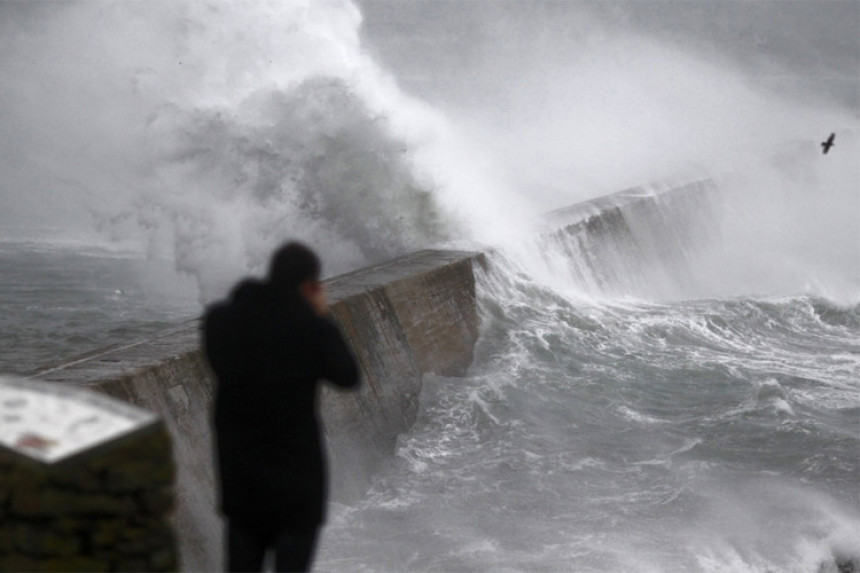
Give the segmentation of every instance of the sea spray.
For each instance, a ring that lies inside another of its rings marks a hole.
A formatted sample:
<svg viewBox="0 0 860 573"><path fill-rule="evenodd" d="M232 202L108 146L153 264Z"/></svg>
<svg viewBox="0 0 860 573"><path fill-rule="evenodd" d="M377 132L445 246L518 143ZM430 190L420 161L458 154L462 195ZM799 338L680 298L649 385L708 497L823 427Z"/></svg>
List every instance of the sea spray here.
<svg viewBox="0 0 860 573"><path fill-rule="evenodd" d="M788 140L805 139L833 126L842 131L855 120L833 104L810 106L775 97L729 59L686 43L683 50L638 26L632 15L593 6L540 4L530 11L517 4L421 5L399 8L428 18L420 36L403 44L403 53L417 55L419 67L432 56L440 68L415 98L378 61L392 62L391 55L374 44L376 22L365 22L359 5L346 1L239 2L3 3L3 53L0 70L5 78L0 125L5 133L3 219L97 230L115 239L133 239L144 245L149 257L174 259L178 270L196 277L203 302L218 297L240 274L262 271L267 253L284 238L302 238L327 253L327 273L336 273L419 248L453 243L520 251L541 212L630 186L674 178L709 178L746 161L761 161ZM433 50L434 27L457 19L472 32L459 38L468 68L453 67L453 55ZM371 14L399 13L385 2L360 5ZM415 61L394 70L408 78ZM528 269L534 256L525 253L522 263Z"/></svg>
<svg viewBox="0 0 860 573"><path fill-rule="evenodd" d="M327 254L326 271L331 274L379 261L444 240L449 230L430 192L419 185L411 171L404 144L392 135L386 118L373 114L342 80L321 77L309 79L288 91L257 92L235 110L204 110L169 120L167 130L179 133L168 155L158 163L157 173L168 189L182 189L174 196L160 188L138 198L130 217L152 214L157 223L164 209L173 220L166 226L180 269L202 275L201 288L217 280L207 272L235 273L239 269L260 270L272 245L289 237L299 237Z"/></svg>
<svg viewBox="0 0 860 573"><path fill-rule="evenodd" d="M578 290L591 296L615 298L624 297L652 300L674 300L692 298L805 293L824 297L850 307L860 301L860 231L854 222L860 209L860 195L856 192L860 169L853 161L826 163L811 144L696 181L641 186L588 202L556 210L542 217L533 235L505 252L531 255L530 274L561 291ZM846 155L859 154L857 137L846 133L842 140Z"/></svg>
<svg viewBox="0 0 860 573"><path fill-rule="evenodd" d="M3 124L23 149L35 151L9 167L4 200L8 217L52 220L57 224L96 228L117 239L132 237L144 243L151 258L174 258L179 271L196 276L203 300L212 300L243 272L259 272L273 245L288 238L301 238L326 253L327 273L337 273L445 240L450 232L428 187L414 172L409 138L420 132L424 108L399 92L393 81L362 52L357 38L362 16L350 2L183 2L145 3L127 2L26 7L3 5L10 49L0 63L4 77L23 76L4 92ZM15 21L25 21L29 26L12 30ZM22 59L33 61L33 68L24 68ZM408 128L399 116L412 118ZM35 193L41 200L21 199Z"/></svg>
<svg viewBox="0 0 860 573"><path fill-rule="evenodd" d="M88 253L40 259L18 242L5 262L3 308L3 343L22 364L34 339L40 359L149 333L173 315L158 270L166 262L194 275L202 301L217 297L241 274L260 271L273 245L289 235L315 243L331 274L406 250L455 240L474 248L492 247L489 273L478 276L483 330L474 365L465 379L426 376L420 418L363 501L335 508L320 547L318 570L443 570L831 571L858 558L858 408L857 206L856 3L694 3L593 5L552 2L374 2L292 2L0 3L1 221L62 226L133 242L145 281L131 285L124 266ZM540 243L540 213L627 188L642 190L639 208L617 210L604 236L625 228L628 248L584 240L576 251ZM703 204L672 203L662 192L706 178L716 185ZM691 223L706 222L706 241L678 242ZM822 157L818 139L836 130L836 147ZM789 88L792 82L809 82L816 95L808 99ZM834 84L849 95L830 98ZM385 17L395 24L386 38Z"/></svg>

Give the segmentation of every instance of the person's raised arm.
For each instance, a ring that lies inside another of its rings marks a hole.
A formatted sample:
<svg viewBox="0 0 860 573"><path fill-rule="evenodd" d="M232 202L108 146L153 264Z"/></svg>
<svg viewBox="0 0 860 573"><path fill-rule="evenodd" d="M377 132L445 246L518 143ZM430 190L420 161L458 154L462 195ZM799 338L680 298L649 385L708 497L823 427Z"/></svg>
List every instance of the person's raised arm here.
<svg viewBox="0 0 860 573"><path fill-rule="evenodd" d="M320 317L320 336L322 377L336 385L347 388L356 386L360 378L360 371L357 363L343 336L337 326L327 317Z"/></svg>

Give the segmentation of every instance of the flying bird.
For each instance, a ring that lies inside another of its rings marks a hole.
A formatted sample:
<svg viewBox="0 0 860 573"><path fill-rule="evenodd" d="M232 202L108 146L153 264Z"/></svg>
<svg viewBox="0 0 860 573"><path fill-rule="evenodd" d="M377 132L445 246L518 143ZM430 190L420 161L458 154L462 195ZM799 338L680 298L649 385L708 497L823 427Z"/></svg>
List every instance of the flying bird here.
<svg viewBox="0 0 860 573"><path fill-rule="evenodd" d="M826 141L822 142L821 145L823 149L823 154L827 154L830 149L834 145L835 133L831 133L829 137Z"/></svg>

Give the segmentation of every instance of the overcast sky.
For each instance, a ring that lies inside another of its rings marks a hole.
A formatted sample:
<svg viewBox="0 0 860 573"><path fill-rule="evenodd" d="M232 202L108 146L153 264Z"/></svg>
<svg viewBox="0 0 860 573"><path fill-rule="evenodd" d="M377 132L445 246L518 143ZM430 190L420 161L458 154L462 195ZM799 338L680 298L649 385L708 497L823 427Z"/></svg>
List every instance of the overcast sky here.
<svg viewBox="0 0 860 573"><path fill-rule="evenodd" d="M476 89L467 76L486 78L486 68L521 70L521 66L542 66L574 59L590 40L611 42L614 37L636 33L664 42L677 50L711 59L727 59L742 72L781 93L834 102L857 109L860 99L860 1L722 1L659 1L469 0L359 0L364 16L363 37L370 50L401 77L404 84L429 97L457 98Z"/></svg>

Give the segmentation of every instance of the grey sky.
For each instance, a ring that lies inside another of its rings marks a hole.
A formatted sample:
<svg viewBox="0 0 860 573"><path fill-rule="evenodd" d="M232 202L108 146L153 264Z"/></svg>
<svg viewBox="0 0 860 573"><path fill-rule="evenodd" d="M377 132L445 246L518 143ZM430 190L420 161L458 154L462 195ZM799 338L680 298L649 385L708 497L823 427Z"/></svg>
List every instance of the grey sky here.
<svg viewBox="0 0 860 573"><path fill-rule="evenodd" d="M590 37L604 38L635 32L707 59L725 59L744 73L780 93L835 103L857 109L860 102L860 1L708 1L618 1L600 2L512 0L425 0L421 1L359 0L364 15L363 38L371 50L402 78L403 84L429 97L458 98L457 82L470 83L462 77L480 75L482 67L503 65L495 58L501 54L516 71L518 59L534 55L528 65L541 66L541 52L549 58L571 53ZM463 93L475 93L473 84L463 89Z"/></svg>

